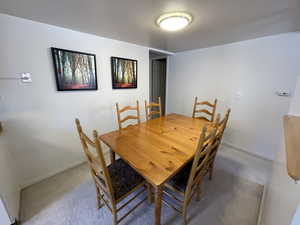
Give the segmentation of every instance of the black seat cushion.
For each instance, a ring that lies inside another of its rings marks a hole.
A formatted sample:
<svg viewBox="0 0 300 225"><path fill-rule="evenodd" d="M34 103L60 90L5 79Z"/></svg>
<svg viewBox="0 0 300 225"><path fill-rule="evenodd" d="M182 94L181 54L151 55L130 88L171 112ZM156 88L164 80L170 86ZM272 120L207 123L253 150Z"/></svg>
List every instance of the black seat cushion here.
<svg viewBox="0 0 300 225"><path fill-rule="evenodd" d="M193 162L190 162L183 168L173 177L167 182L168 184L172 186L178 190L182 192L185 192L187 185L189 177Z"/></svg>
<svg viewBox="0 0 300 225"><path fill-rule="evenodd" d="M143 182L145 180L126 163L121 159L119 159L115 161L115 162L108 166L108 169L112 184L115 195L115 199L119 199L120 198L129 192L135 187ZM104 184L104 182L99 176L99 180Z"/></svg>

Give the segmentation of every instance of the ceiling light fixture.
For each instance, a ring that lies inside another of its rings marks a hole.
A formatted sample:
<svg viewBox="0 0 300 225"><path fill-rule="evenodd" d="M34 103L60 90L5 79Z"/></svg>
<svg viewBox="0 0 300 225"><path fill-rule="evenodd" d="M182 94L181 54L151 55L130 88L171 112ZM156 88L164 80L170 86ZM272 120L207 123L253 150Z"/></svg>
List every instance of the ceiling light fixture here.
<svg viewBox="0 0 300 225"><path fill-rule="evenodd" d="M157 24L163 29L169 31L176 31L182 29L188 25L192 20L192 16L186 13L182 12L174 12L170 13L167 13L160 16L156 21Z"/></svg>

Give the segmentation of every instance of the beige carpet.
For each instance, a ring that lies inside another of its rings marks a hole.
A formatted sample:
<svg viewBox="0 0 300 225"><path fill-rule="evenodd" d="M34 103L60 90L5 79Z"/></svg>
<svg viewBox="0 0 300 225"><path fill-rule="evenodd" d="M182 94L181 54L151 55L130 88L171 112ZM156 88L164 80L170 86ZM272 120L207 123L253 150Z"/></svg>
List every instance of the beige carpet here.
<svg viewBox="0 0 300 225"><path fill-rule="evenodd" d="M22 202L21 219L22 225L107 225L111 224L111 215L108 209L102 208L97 211L94 185L91 179L89 171L86 164L81 165L66 171L23 190L22 195ZM200 202L193 201L190 206L188 216L190 225L256 225L260 201L262 194L263 186L234 176L223 170L216 168L213 181L205 180L203 196ZM122 224L143 225L153 225L153 213L154 207L146 202L122 222ZM181 217L171 209L163 205L162 212L162 224L181 224Z"/></svg>

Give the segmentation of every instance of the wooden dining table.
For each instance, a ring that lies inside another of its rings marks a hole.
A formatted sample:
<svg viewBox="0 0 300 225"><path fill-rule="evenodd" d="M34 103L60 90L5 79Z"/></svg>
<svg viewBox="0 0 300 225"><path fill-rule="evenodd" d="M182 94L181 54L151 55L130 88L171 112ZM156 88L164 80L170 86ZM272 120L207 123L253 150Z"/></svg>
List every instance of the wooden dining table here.
<svg viewBox="0 0 300 225"><path fill-rule="evenodd" d="M165 116L138 124L139 125L130 126L121 130L115 131L100 135L100 140L110 147L110 149L121 157L125 161L148 182L152 185L155 191L155 225L161 225L161 220L162 188L163 184L171 178L194 157L195 152L202 127L207 125L210 130L211 122L205 121L177 114L170 114Z"/></svg>

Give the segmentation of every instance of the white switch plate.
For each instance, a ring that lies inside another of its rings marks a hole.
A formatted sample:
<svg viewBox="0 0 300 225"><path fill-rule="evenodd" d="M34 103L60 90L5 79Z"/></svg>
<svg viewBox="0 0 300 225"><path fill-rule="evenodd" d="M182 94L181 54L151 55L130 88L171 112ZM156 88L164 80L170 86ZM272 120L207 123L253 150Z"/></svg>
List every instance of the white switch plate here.
<svg viewBox="0 0 300 225"><path fill-rule="evenodd" d="M243 96L243 95L242 91L238 91L234 93L234 100L236 101L240 101Z"/></svg>
<svg viewBox="0 0 300 225"><path fill-rule="evenodd" d="M31 83L32 82L31 75L30 73L26 72L25 73L21 73L21 79L22 83Z"/></svg>
<svg viewBox="0 0 300 225"><path fill-rule="evenodd" d="M288 91L284 91L280 90L275 92L277 93L276 94L279 96L286 97L288 97L292 94Z"/></svg>

